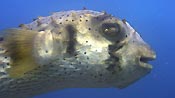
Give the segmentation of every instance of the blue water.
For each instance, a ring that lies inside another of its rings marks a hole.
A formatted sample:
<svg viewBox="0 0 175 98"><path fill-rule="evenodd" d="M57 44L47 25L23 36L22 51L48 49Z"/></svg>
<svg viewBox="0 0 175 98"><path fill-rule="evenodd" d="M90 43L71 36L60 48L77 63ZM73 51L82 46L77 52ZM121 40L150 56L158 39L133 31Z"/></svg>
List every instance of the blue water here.
<svg viewBox="0 0 175 98"><path fill-rule="evenodd" d="M47 94L39 95L33 98L175 98L175 38L175 0L0 0L0 30L12 27L16 27L22 23L28 23L32 21L32 19L38 16L46 16L53 12L64 10L69 10L73 9L76 10L81 9L85 7L92 10L101 11L105 10L107 12L112 14L117 17L124 18L129 21L129 22L142 36L145 41L148 42L157 53L157 57L156 61L150 62L155 66L151 73L137 82L127 88L121 90L114 88L92 89L67 89L59 91L51 92Z"/></svg>

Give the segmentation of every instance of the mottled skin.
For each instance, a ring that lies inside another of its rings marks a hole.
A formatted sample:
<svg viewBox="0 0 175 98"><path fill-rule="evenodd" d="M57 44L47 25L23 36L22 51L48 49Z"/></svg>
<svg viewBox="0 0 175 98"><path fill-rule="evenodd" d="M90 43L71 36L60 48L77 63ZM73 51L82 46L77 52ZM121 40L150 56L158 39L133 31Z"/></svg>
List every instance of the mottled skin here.
<svg viewBox="0 0 175 98"><path fill-rule="evenodd" d="M8 31L7 37L4 38L5 40L1 42L1 55L0 62L1 60L0 71L0 98L12 98L10 97L17 98L30 97L39 94L54 90L66 88L74 88L107 87L114 87L123 88L134 82L147 74L151 71L152 66L147 63L147 61L155 59L155 53L150 48L142 39L138 33L124 20L121 20L105 13L88 10L81 10L79 11L71 11L59 12L47 17L40 17L33 22L29 24L24 25L20 25L20 29L13 29ZM20 53L20 51L24 52L25 56L21 55L12 55L15 54ZM11 31L13 35L17 34L16 39L10 36ZM21 41L26 41L25 43L26 47L23 47L23 42L21 45ZM20 58L25 62L19 63ZM17 45L24 48L19 48L13 45ZM21 49L26 49L27 53L26 53ZM8 50L13 51L6 54ZM21 34L17 32L26 32ZM8 48L13 46L14 49ZM15 40L20 38L23 40ZM18 63L18 67L14 65ZM19 37L18 34L22 36Z"/></svg>

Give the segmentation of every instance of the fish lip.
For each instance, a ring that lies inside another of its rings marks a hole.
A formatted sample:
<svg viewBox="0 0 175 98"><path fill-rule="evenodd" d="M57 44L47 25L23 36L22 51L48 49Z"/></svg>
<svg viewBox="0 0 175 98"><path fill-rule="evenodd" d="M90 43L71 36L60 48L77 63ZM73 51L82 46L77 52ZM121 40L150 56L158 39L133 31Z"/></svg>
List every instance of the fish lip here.
<svg viewBox="0 0 175 98"><path fill-rule="evenodd" d="M146 56L148 57L144 56L139 58L140 67L141 65L142 67L152 69L152 65L148 63L150 62L148 61L152 61L156 59L156 55L151 55L153 56L148 56L150 57Z"/></svg>
<svg viewBox="0 0 175 98"><path fill-rule="evenodd" d="M148 57L140 57L140 61L143 62L147 63L148 61L152 61L156 59L155 55Z"/></svg>

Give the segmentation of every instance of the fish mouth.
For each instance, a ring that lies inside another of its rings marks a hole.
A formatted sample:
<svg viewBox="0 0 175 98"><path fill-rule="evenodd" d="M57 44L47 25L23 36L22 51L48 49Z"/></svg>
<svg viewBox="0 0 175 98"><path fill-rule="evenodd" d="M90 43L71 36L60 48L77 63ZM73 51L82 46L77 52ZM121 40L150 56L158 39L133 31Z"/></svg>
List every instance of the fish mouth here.
<svg viewBox="0 0 175 98"><path fill-rule="evenodd" d="M151 61L155 60L156 59L156 55L153 55L149 57L140 57L139 62L140 60L139 64L140 62L140 66L143 66L141 67L152 69L152 65L148 63Z"/></svg>

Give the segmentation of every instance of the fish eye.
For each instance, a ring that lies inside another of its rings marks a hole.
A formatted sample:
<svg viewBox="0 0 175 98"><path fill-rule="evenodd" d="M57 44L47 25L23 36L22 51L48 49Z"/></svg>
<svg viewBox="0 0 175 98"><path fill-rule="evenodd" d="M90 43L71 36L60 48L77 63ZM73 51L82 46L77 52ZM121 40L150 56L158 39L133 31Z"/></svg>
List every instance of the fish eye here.
<svg viewBox="0 0 175 98"><path fill-rule="evenodd" d="M104 34L108 36L115 36L119 34L120 32L120 28L119 24L115 23L104 23L106 24L102 24L102 29Z"/></svg>

